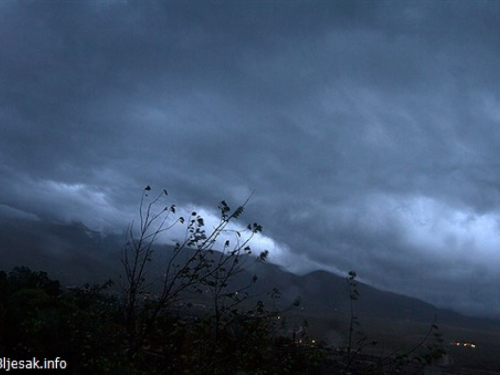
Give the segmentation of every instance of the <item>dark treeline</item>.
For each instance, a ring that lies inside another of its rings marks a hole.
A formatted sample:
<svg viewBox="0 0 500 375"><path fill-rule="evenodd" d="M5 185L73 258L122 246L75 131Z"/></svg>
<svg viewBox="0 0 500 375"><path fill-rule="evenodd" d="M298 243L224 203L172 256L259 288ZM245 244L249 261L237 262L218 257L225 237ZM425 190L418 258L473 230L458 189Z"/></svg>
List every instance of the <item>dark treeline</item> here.
<svg viewBox="0 0 500 375"><path fill-rule="evenodd" d="M45 272L36 272L24 267L17 267L8 273L0 272L0 352L15 356L24 356L31 353L50 353L71 359L74 374L202 374L206 373L229 374L238 372L257 373L323 373L326 348L308 343L298 344L295 340L278 335L275 315L258 303L253 310L248 310L215 334L213 317L195 305L186 307L181 311L165 312L158 317L155 330L147 338L132 358L127 355L128 338L123 305L119 297L107 292L108 285L87 285L69 290L61 288L58 282L49 278Z"/></svg>

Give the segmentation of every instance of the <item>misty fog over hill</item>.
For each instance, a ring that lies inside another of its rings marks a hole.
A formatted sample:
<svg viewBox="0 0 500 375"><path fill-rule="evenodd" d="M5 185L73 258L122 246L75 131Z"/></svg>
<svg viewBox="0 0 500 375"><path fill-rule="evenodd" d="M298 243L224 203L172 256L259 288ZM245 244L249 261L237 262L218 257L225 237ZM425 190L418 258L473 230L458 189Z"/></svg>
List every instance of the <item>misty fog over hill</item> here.
<svg viewBox="0 0 500 375"><path fill-rule="evenodd" d="M361 327L371 339L379 341L382 347L366 351L376 357L382 353L384 348L409 348L421 339L431 324L437 323L445 337L444 347L448 352L448 360L455 364L451 372L464 367L496 368L500 363L494 362L495 354L500 348L500 320L477 317L468 317L455 312L438 308L421 300L395 293L376 289L363 283L358 283L360 297L355 303L355 313L361 323ZM15 266L25 265L36 271L46 271L51 278L61 280L63 288L70 290L85 283L103 283L111 278L116 284L110 291L117 296L121 294L123 283L119 276L123 271L119 253L125 243L126 233L104 236L80 223L71 224L29 219L10 218L2 221L0 227L0 250L2 254L0 269L8 272ZM257 282L248 289L250 304L258 300L286 312L283 316L294 328L286 334L305 332L304 321L309 321L307 331L311 338L324 341L334 347L345 344L347 337L347 325L350 318L350 302L346 279L325 271L315 271L301 275L291 273L272 263L259 261L253 256L243 258L244 271L232 280L228 288L236 290L248 285L253 276L257 276ZM149 277L160 276L172 250L172 246L158 245L155 249L151 266L148 272ZM184 296L194 304L193 310L183 310L185 314L196 314L210 305L210 299L204 293ZM477 344L477 356L456 347L454 343L461 340ZM273 302L269 296L273 289L279 290L280 298ZM190 250L185 250L187 256Z"/></svg>
<svg viewBox="0 0 500 375"><path fill-rule="evenodd" d="M126 234L102 236L99 232L91 230L81 223L67 224L37 220L13 219L3 219L0 226L0 248L2 255L0 266L4 271L8 271L15 266L24 265L36 270L47 271L51 277L58 279L66 285L77 285L85 283L102 283L109 279L118 282L123 270L120 258L120 253L126 241ZM347 314L349 301L345 278L323 271L316 271L303 275L299 275L288 272L281 267L267 262L257 262L254 258L246 260L244 273L234 281L242 285L255 274L259 281L253 286L252 293L261 295L273 288L280 290L283 307L299 298L301 308L313 313L330 314ZM361 297L357 305L359 315L416 321L424 323L432 321L435 314L442 320L452 324L481 324L456 313L438 309L434 306L417 299L386 291L382 291L361 283L359 288ZM172 248L165 245L157 245L154 255L155 264L152 265L152 272L161 274L162 267ZM488 321L484 319L483 324L489 325Z"/></svg>

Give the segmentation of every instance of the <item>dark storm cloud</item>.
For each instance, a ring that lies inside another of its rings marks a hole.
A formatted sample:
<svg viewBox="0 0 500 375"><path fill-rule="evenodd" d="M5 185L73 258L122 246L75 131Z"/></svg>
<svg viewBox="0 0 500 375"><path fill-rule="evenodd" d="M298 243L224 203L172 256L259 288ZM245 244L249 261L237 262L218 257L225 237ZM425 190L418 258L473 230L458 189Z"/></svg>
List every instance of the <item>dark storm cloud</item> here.
<svg viewBox="0 0 500 375"><path fill-rule="evenodd" d="M133 217L143 185L168 188L177 205L202 207L209 216L219 200L241 203L256 189L246 217L264 224L266 238L260 239L262 246L272 245L275 260L298 272L319 267L343 273L354 267L362 277L377 286L423 297L437 304L477 312L500 312L500 301L487 297L474 300L483 285L500 286L494 267L500 266L499 191L500 110L496 78L500 72L500 6L493 2L368 1L306 2L5 2L0 9L0 83L0 146L3 213L81 221L93 228L120 229Z"/></svg>

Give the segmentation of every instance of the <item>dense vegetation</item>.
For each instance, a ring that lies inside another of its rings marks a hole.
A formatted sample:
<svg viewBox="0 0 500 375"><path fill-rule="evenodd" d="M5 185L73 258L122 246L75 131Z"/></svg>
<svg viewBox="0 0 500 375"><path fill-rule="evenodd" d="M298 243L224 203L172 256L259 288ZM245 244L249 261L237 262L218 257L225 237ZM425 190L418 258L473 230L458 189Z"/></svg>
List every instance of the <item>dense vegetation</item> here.
<svg viewBox="0 0 500 375"><path fill-rule="evenodd" d="M120 298L105 291L109 285L95 286L88 285L70 290L61 289L58 282L50 279L45 272L35 272L23 267L13 269L9 274L0 272L0 350L14 356L30 353L51 353L72 360L75 374L175 374L234 373L238 371L253 373L319 373L323 352L322 348L309 345L298 345L290 338L279 337L276 332L271 313L265 310L261 304L235 317L230 324L225 324L224 329L214 330L214 318L187 306L184 313L164 313L158 317L155 328L132 358L127 357L127 330Z"/></svg>

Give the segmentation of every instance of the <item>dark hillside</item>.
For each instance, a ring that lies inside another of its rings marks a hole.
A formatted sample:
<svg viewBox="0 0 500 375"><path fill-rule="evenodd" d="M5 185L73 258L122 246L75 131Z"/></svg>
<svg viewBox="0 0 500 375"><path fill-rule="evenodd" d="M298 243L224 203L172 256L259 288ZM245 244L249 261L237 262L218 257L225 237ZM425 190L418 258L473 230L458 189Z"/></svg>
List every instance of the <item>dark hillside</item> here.
<svg viewBox="0 0 500 375"><path fill-rule="evenodd" d="M500 352L500 322L491 319L473 318L437 308L417 299L376 289L359 283L360 298L355 303L355 313L360 318L362 330L371 337L383 343L385 349L412 345L424 336L435 316L445 339L445 345L457 365L468 367L479 364L490 371L500 364L494 353ZM8 271L17 265L25 265L35 270L46 271L52 278L60 280L63 286L90 283L101 283L111 278L117 281L121 270L120 249L125 241L119 236L102 237L98 232L92 231L81 224L67 224L21 220L2 221L0 228L0 250L2 254L0 269ZM325 340L333 345L344 345L347 335L347 326L349 319L349 302L346 279L324 271L317 271L301 276L290 273L275 265L261 262L250 257L245 260L245 271L235 278L229 288L239 289L248 285L254 274L259 278L248 292L257 299L268 300L270 290L277 288L281 295L276 306L281 309L288 309L287 318L291 327L288 334L292 335L294 329L302 329L302 320L309 321L308 334L312 337ZM168 259L171 249L167 246L158 246L155 251L150 275L161 275L163 265ZM478 344L476 349L453 346L455 341L472 342ZM209 308L209 298L205 295L194 295L192 299ZM295 300L300 300L300 306L290 308ZM220 253L214 253L213 257L219 257Z"/></svg>

